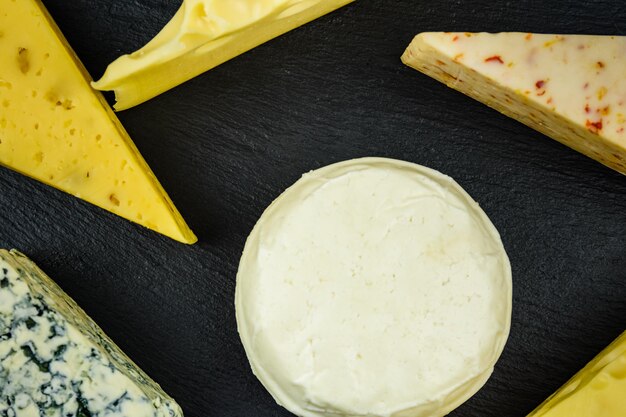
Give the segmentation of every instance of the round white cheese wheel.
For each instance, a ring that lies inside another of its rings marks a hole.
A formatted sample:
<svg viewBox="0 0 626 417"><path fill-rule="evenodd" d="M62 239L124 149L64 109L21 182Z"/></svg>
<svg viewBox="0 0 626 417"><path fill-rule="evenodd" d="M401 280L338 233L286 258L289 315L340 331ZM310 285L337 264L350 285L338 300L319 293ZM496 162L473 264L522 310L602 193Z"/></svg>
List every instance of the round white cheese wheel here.
<svg viewBox="0 0 626 417"><path fill-rule="evenodd" d="M264 212L248 239L240 262L236 290L236 310L239 332L254 373L279 404L301 417L367 416L434 417L447 414L477 392L488 379L509 335L512 293L511 268L497 230L475 201L452 179L436 171L415 164L383 158L366 158L342 162L305 174Z"/></svg>

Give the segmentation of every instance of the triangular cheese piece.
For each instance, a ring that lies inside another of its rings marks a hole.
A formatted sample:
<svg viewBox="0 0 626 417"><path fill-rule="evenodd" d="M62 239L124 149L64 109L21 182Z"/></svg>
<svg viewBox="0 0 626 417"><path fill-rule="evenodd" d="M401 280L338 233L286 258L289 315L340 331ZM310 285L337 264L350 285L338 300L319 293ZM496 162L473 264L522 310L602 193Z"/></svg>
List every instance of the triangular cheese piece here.
<svg viewBox="0 0 626 417"><path fill-rule="evenodd" d="M156 37L141 49L131 54L122 56L110 64L102 78L92 85L99 90L114 90L117 100L115 110L123 110L148 100L255 47L347 4L355 0L184 0L177 13Z"/></svg>
<svg viewBox="0 0 626 417"><path fill-rule="evenodd" d="M555 35L520 33L422 33L415 38L402 57L404 63L454 88L626 175L626 36Z"/></svg>
<svg viewBox="0 0 626 417"><path fill-rule="evenodd" d="M102 96L90 87L90 78L39 0L4 1L0 13L0 164L76 196L125 218L185 243L194 243L196 239Z"/></svg>
<svg viewBox="0 0 626 417"><path fill-rule="evenodd" d="M623 333L620 337L602 352L583 369L538 408L527 417L624 417L626 413L626 333Z"/></svg>

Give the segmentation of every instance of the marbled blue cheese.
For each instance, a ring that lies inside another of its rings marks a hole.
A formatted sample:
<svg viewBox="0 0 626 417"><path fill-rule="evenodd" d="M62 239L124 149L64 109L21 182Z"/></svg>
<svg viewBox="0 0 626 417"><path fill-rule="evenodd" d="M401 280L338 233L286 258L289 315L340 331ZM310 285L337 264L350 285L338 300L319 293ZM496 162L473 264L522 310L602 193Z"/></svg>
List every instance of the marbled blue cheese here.
<svg viewBox="0 0 626 417"><path fill-rule="evenodd" d="M15 251L0 250L0 417L182 417L182 411L176 402L169 396L119 349L70 297L25 256Z"/></svg>

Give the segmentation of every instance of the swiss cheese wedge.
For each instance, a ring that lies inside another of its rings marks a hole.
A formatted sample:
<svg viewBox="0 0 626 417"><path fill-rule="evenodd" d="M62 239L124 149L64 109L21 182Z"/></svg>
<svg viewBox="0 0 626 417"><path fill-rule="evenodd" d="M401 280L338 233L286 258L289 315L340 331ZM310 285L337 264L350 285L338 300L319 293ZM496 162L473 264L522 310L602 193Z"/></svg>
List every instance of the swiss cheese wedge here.
<svg viewBox="0 0 626 417"><path fill-rule="evenodd" d="M528 417L624 417L626 413L626 332L602 352L583 369L535 411L531 413Z"/></svg>
<svg viewBox="0 0 626 417"><path fill-rule="evenodd" d="M259 45L345 5L355 0L184 0L178 12L156 37L141 49L129 55L121 56L109 66L101 79L93 84L98 90L114 90L117 100L115 110L123 110L148 100Z"/></svg>
<svg viewBox="0 0 626 417"><path fill-rule="evenodd" d="M90 77L70 48L51 18L38 0L4 0L0 9L0 164L78 197L123 217L182 242L193 243L197 239L184 221L100 93L90 88Z"/></svg>
<svg viewBox="0 0 626 417"><path fill-rule="evenodd" d="M626 175L626 36L553 35L522 33L422 33L415 38L402 57L404 63L454 88Z"/></svg>

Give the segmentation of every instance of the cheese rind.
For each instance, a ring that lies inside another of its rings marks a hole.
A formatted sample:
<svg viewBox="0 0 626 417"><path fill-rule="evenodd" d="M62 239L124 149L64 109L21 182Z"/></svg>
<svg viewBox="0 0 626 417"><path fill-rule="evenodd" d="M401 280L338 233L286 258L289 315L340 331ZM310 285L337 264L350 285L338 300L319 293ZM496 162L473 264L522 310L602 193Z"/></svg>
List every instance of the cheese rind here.
<svg viewBox="0 0 626 417"><path fill-rule="evenodd" d="M4 1L0 13L0 145L0 164L78 197L127 219L185 243L194 243L196 239L100 93L89 87L90 78L39 0Z"/></svg>
<svg viewBox="0 0 626 417"><path fill-rule="evenodd" d="M23 417L37 416L58 417L78 416L141 417L182 417L182 410L167 394L120 350L71 298L25 256L15 251L0 250L0 415Z"/></svg>
<svg viewBox="0 0 626 417"><path fill-rule="evenodd" d="M624 417L626 410L626 333L624 333L602 352L544 403L527 417L588 417L592 416L605 417Z"/></svg>
<svg viewBox="0 0 626 417"><path fill-rule="evenodd" d="M279 403L297 415L305 417L358 416L431 417L444 416L473 395L488 379L508 337L511 311L511 269L497 231L477 204L450 178L427 168L401 161L379 158L365 158L342 162L306 174L266 209L246 241L237 276L235 304L239 332L254 373Z"/></svg>
<svg viewBox="0 0 626 417"><path fill-rule="evenodd" d="M404 63L487 105L626 175L626 78L623 73L626 66L626 36L552 35L521 33L438 33L420 33L408 47L402 58Z"/></svg>
<svg viewBox="0 0 626 417"><path fill-rule="evenodd" d="M110 64L102 78L92 85L99 90L114 90L117 101L115 110L123 110L142 103L257 46L345 5L355 0L185 0L176 14L157 36L141 49L131 54L122 56Z"/></svg>

